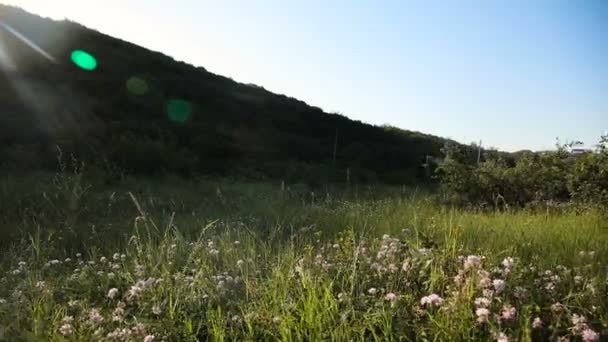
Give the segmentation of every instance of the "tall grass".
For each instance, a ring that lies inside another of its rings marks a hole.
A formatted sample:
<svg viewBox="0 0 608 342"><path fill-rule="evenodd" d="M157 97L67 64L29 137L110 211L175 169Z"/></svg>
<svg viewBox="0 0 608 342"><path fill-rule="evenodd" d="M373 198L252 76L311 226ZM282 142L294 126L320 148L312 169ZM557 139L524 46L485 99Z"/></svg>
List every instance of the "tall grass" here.
<svg viewBox="0 0 608 342"><path fill-rule="evenodd" d="M432 195L421 191L374 187L324 189L320 192L298 185L282 188L280 184L250 184L228 181L166 179L162 180L127 180L111 186L76 172L53 175L5 176L0 182L2 253L0 259L0 340L145 340L296 340L378 340L539 340L608 338L608 245L608 225L603 212L589 210L515 211L481 212L437 205Z"/></svg>

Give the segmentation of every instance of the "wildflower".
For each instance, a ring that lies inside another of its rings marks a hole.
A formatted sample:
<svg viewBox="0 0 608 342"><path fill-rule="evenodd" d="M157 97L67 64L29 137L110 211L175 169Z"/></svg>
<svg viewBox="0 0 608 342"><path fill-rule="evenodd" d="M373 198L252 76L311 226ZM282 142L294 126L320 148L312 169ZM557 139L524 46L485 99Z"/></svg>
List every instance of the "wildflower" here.
<svg viewBox="0 0 608 342"><path fill-rule="evenodd" d="M115 278L115 274L111 272L109 272L108 274L107 272L107 276L109 279L113 279Z"/></svg>
<svg viewBox="0 0 608 342"><path fill-rule="evenodd" d="M19 261L18 264L19 267L22 268L26 266L26 262L24 261Z"/></svg>
<svg viewBox="0 0 608 342"><path fill-rule="evenodd" d="M517 286L514 290L514 297L520 300L526 300L528 297L528 291L524 288L520 286Z"/></svg>
<svg viewBox="0 0 608 342"><path fill-rule="evenodd" d="M387 301L394 302L398 300L398 295L397 295L394 293L391 292L385 295L385 300Z"/></svg>
<svg viewBox="0 0 608 342"><path fill-rule="evenodd" d="M599 334L591 329L590 328L586 328L582 333L582 340L585 342L594 342L599 341Z"/></svg>
<svg viewBox="0 0 608 342"><path fill-rule="evenodd" d="M113 311L112 316L112 321L115 322L122 322L124 317L124 308L123 308L120 306L119 306Z"/></svg>
<svg viewBox="0 0 608 342"><path fill-rule="evenodd" d="M116 298L115 297L118 293L118 289L116 288L112 288L108 291L107 296L107 298L112 299Z"/></svg>
<svg viewBox="0 0 608 342"><path fill-rule="evenodd" d="M481 259L479 256L475 255L470 255L468 256L467 256L464 262L464 269L467 270L476 268L480 267L481 263Z"/></svg>
<svg viewBox="0 0 608 342"><path fill-rule="evenodd" d="M92 308L89 313L89 323L94 326L100 324L104 320L103 316L99 313L99 310L95 308Z"/></svg>
<svg viewBox="0 0 608 342"><path fill-rule="evenodd" d="M104 263L107 262L107 258L103 256L100 258L100 263Z"/></svg>
<svg viewBox="0 0 608 342"><path fill-rule="evenodd" d="M135 270L135 274L139 277L143 276L145 272L145 266L137 264L136 263Z"/></svg>
<svg viewBox="0 0 608 342"><path fill-rule="evenodd" d="M6 304L7 303L6 299L2 298L0 298L0 304Z"/></svg>
<svg viewBox="0 0 608 342"><path fill-rule="evenodd" d="M583 281L583 277L579 275L578 275L574 277L575 284L580 285Z"/></svg>
<svg viewBox="0 0 608 342"><path fill-rule="evenodd" d="M390 265L389 263L388 270L392 273L397 273L399 269L395 264L391 263Z"/></svg>
<svg viewBox="0 0 608 342"><path fill-rule="evenodd" d="M36 288L40 289L44 289L46 287L46 283L43 281L38 281L35 286Z"/></svg>
<svg viewBox="0 0 608 342"><path fill-rule="evenodd" d="M489 316L490 312L487 308L483 307L476 309L477 320L480 324L487 323L489 320Z"/></svg>
<svg viewBox="0 0 608 342"><path fill-rule="evenodd" d="M583 316L577 314L573 314L571 319L573 326L573 330L578 333L588 328L586 318Z"/></svg>
<svg viewBox="0 0 608 342"><path fill-rule="evenodd" d="M512 257L508 257L504 259L503 259L502 263L503 267L507 269L511 269L513 267L514 263L514 259Z"/></svg>
<svg viewBox="0 0 608 342"><path fill-rule="evenodd" d="M72 328L71 324L67 323L65 323L60 327L59 332L64 336L69 336L72 332Z"/></svg>
<svg viewBox="0 0 608 342"><path fill-rule="evenodd" d="M49 263L50 265L54 265L61 264L61 261L57 259L52 259L54 260L50 260Z"/></svg>
<svg viewBox="0 0 608 342"><path fill-rule="evenodd" d="M560 303L559 302L551 305L551 311L554 313L560 313L564 310L564 306Z"/></svg>
<svg viewBox="0 0 608 342"><path fill-rule="evenodd" d="M82 254L80 253L76 253L76 257L79 258L83 257L82 256Z"/></svg>
<svg viewBox="0 0 608 342"><path fill-rule="evenodd" d="M514 307L510 306L506 306L502 308L501 319L504 321L510 321L514 319L516 314L516 310Z"/></svg>
<svg viewBox="0 0 608 342"><path fill-rule="evenodd" d="M239 267L239 268L243 266L244 262L242 259L239 259L236 263L237 267Z"/></svg>
<svg viewBox="0 0 608 342"><path fill-rule="evenodd" d="M112 270L116 271L120 269L120 265L118 264L113 264L111 267Z"/></svg>
<svg viewBox="0 0 608 342"><path fill-rule="evenodd" d="M507 335L501 332L496 337L496 342L508 342L509 340Z"/></svg>
<svg viewBox="0 0 608 342"><path fill-rule="evenodd" d="M404 261L401 268L403 272L407 272L406 273L410 271L412 267L409 259L408 259Z"/></svg>
<svg viewBox="0 0 608 342"><path fill-rule="evenodd" d="M492 283L496 294L499 294L504 290L505 286L505 281L501 279L494 279Z"/></svg>
<svg viewBox="0 0 608 342"><path fill-rule="evenodd" d="M72 300L68 301L68 306L71 308L73 308L79 305L79 302L76 300Z"/></svg>
<svg viewBox="0 0 608 342"><path fill-rule="evenodd" d="M457 275L454 278L454 283L457 285L461 285L464 283L465 277L464 272L461 270L459 270Z"/></svg>
<svg viewBox="0 0 608 342"><path fill-rule="evenodd" d="M72 261L71 258L66 258L64 261L64 263L68 263Z"/></svg>
<svg viewBox="0 0 608 342"><path fill-rule="evenodd" d="M130 335L130 331L129 331L125 328L116 328L114 331L107 334L107 338L113 340L113 339L120 340L126 340Z"/></svg>
<svg viewBox="0 0 608 342"><path fill-rule="evenodd" d="M487 298L483 297L479 297L481 298L476 298L474 302L476 307L486 307L490 305L491 304L491 300Z"/></svg>
<svg viewBox="0 0 608 342"><path fill-rule="evenodd" d="M240 245L241 242L239 240L235 240L237 241L234 241L234 245Z"/></svg>
<svg viewBox="0 0 608 342"><path fill-rule="evenodd" d="M238 315L234 315L232 318L232 322L237 323L235 324L240 324L242 321L241 317Z"/></svg>
<svg viewBox="0 0 608 342"><path fill-rule="evenodd" d="M209 250L209 254L212 256L214 256L214 257L219 255L219 250L213 248Z"/></svg>
<svg viewBox="0 0 608 342"><path fill-rule="evenodd" d="M281 317L277 316L275 316L276 317L273 317L272 321L274 322L272 323L279 324L281 321Z"/></svg>
<svg viewBox="0 0 608 342"><path fill-rule="evenodd" d="M136 325L132 327L132 331L136 334L142 335L145 334L145 325L141 323L137 323Z"/></svg>
<svg viewBox="0 0 608 342"><path fill-rule="evenodd" d="M542 322L540 318L538 317L537 317L533 320L532 325L532 326L534 329L538 329L542 327Z"/></svg>
<svg viewBox="0 0 608 342"><path fill-rule="evenodd" d="M479 288L488 288L492 286L492 280L488 277L482 276L479 280L478 284Z"/></svg>
<svg viewBox="0 0 608 342"><path fill-rule="evenodd" d="M153 335L147 335L146 337L145 335L143 342L153 342L155 338L155 336Z"/></svg>
<svg viewBox="0 0 608 342"><path fill-rule="evenodd" d="M444 301L441 297L434 293L430 295L422 298L421 297L420 304L423 306L433 306L437 307L442 305Z"/></svg>
<svg viewBox="0 0 608 342"><path fill-rule="evenodd" d="M154 305L152 308L152 313L155 315L159 315L163 312L162 311L159 305Z"/></svg>
<svg viewBox="0 0 608 342"><path fill-rule="evenodd" d="M371 295L375 295L377 293L377 289L373 287L369 289L368 288L368 293Z"/></svg>

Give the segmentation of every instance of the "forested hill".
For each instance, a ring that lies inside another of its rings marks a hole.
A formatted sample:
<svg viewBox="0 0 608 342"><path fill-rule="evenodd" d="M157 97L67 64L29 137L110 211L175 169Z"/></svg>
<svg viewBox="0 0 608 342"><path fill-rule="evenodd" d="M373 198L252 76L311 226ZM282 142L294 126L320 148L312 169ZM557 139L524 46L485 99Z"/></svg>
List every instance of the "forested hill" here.
<svg viewBox="0 0 608 342"><path fill-rule="evenodd" d="M426 179L424 164L427 155L440 156L446 139L416 132L367 124L336 114L331 114L293 98L272 93L259 86L243 84L146 49L67 21L55 21L30 14L17 8L0 5L0 113L0 163L3 169L23 169L56 168L57 145L65 155L74 154L90 167L140 174L168 173L221 175L292 180L344 180L347 167L353 181L373 180L404 183ZM72 54L80 49L95 57L96 65L85 57ZM23 36L42 50L24 42Z"/></svg>

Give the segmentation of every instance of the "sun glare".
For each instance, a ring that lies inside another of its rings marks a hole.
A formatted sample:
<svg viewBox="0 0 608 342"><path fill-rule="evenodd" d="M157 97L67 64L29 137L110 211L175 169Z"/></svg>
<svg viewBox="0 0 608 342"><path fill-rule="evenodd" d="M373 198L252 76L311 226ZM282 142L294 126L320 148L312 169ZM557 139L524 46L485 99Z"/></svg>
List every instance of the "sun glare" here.
<svg viewBox="0 0 608 342"><path fill-rule="evenodd" d="M47 17L58 20L66 18L70 9L70 1L60 0L49 1L33 0L4 0L3 3L5 4L19 7L29 12L33 12L42 16Z"/></svg>

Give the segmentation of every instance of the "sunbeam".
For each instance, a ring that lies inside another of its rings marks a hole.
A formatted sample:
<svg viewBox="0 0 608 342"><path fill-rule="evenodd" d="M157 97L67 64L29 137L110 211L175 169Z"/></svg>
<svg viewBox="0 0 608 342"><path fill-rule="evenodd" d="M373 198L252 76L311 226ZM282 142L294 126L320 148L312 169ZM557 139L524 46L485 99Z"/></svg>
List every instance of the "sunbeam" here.
<svg viewBox="0 0 608 342"><path fill-rule="evenodd" d="M4 22L0 21L0 27L2 27L21 41L40 54L48 60L56 64L56 59L35 43L10 26Z"/></svg>

